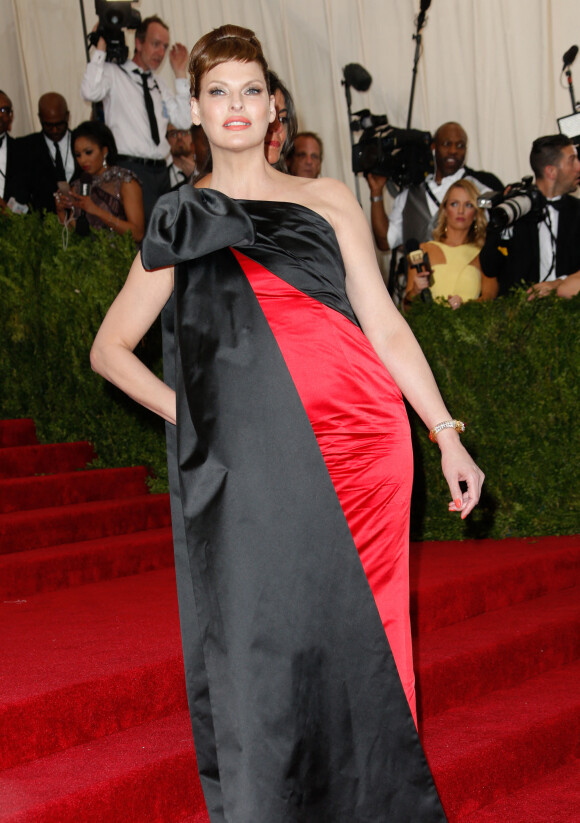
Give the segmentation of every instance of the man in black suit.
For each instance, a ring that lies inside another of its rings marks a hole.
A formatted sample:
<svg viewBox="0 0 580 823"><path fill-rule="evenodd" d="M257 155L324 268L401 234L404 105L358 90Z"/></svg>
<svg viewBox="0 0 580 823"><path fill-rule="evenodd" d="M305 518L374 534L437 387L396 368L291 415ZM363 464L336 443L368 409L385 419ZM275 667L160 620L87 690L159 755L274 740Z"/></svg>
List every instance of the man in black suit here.
<svg viewBox="0 0 580 823"><path fill-rule="evenodd" d="M26 189L23 179L23 170L16 141L9 135L13 119L13 108L11 100L4 92L0 90L0 209L6 208L9 200L13 200L22 205L26 203Z"/></svg>
<svg viewBox="0 0 580 823"><path fill-rule="evenodd" d="M580 277L580 200L572 196L580 181L580 164L574 144L566 135L557 134L541 137L534 141L530 156L530 163L535 175L536 185L545 198L545 205L540 215L531 211L506 229L488 229L486 241L479 257L484 274L498 277L501 295L522 281L532 287L541 296L554 288L560 290L563 280L572 275L576 278Z"/></svg>
<svg viewBox="0 0 580 823"><path fill-rule="evenodd" d="M33 209L38 210L56 211L54 197L59 182L70 182L77 170L69 127L69 113L67 103L63 96L53 91L40 96L38 115L42 128L41 132L31 134L18 140L20 150L27 163L27 199Z"/></svg>

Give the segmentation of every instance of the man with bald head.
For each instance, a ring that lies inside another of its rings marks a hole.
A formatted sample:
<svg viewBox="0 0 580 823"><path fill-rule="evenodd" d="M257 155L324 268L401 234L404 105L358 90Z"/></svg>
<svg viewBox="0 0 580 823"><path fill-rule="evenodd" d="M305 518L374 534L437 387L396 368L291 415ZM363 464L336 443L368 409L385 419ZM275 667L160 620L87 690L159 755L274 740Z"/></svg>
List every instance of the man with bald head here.
<svg viewBox="0 0 580 823"><path fill-rule="evenodd" d="M42 130L22 138L18 141L22 158L26 158L27 170L28 200L35 210L55 211L54 195L60 181L70 182L74 174L76 166L69 127L69 113L66 100L60 93L50 92L39 97L38 114Z"/></svg>
<svg viewBox="0 0 580 823"><path fill-rule="evenodd" d="M377 246L382 250L394 249L412 239L422 243L430 239L439 206L447 192L456 181L464 177L471 179L480 191L503 189L500 179L485 171L475 171L464 165L468 143L466 132L458 122L448 122L441 125L435 133L432 145L435 166L434 173L426 177L425 181L401 191L395 199L389 218L386 214L382 197L387 178L371 174L367 176L371 197L371 222Z"/></svg>

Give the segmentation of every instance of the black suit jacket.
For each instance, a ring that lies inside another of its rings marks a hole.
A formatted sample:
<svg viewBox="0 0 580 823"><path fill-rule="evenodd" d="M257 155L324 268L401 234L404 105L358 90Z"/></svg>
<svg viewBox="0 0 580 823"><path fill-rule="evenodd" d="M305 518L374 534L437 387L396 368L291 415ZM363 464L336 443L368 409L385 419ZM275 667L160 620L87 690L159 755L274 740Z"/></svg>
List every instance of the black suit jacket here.
<svg viewBox="0 0 580 823"><path fill-rule="evenodd" d="M45 210L55 212L54 194L57 189L57 177L54 164L42 131L28 135L17 140L19 150L22 157L26 157L27 170L26 175L26 181L27 195L26 200L33 209L40 211ZM72 176L79 171L75 161L75 171Z"/></svg>
<svg viewBox="0 0 580 823"><path fill-rule="evenodd" d="M523 281L530 285L539 282L540 270L540 257L537 219L527 214L514 223L511 239L502 239L500 231L492 229L488 230L486 242L479 256L483 272L489 276L497 276L500 284L500 294L505 294L509 289ZM561 199L561 205L558 220L558 231L556 241L556 251L555 272L557 277L570 274L580 270L580 199L565 194Z"/></svg>
<svg viewBox="0 0 580 823"><path fill-rule="evenodd" d="M3 199L7 203L12 196L20 203L24 204L28 202L26 179L25 164L23 161L17 140L6 134L7 157L5 186Z"/></svg>

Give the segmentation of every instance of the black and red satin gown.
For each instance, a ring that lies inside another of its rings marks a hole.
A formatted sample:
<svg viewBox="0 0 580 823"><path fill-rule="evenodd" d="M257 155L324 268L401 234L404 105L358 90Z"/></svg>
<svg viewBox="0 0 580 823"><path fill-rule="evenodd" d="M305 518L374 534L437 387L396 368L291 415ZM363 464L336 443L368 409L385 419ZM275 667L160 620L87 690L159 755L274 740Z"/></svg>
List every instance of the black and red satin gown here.
<svg viewBox="0 0 580 823"><path fill-rule="evenodd" d="M409 428L400 392L359 327L345 292L345 273L334 230L322 216L297 204L233 200L213 190L184 187L159 199L141 251L146 269L175 265L175 304L178 472L185 547L196 613L189 619L181 612L184 645L195 644L197 665L188 688L198 766L212 823L439 823L445 819L416 731L408 598L408 525L412 471Z"/></svg>

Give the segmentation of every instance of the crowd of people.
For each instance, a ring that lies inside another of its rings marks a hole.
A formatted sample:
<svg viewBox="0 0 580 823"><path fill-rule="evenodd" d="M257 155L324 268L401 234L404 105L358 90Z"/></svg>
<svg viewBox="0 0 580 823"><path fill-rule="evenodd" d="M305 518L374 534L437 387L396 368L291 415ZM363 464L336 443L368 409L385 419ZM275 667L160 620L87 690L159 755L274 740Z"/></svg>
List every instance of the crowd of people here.
<svg viewBox="0 0 580 823"><path fill-rule="evenodd" d="M135 34L135 54L122 65L106 61L106 40L99 38L80 84L83 99L102 106L106 126L82 123L71 132L67 102L58 92L43 93L37 105L41 131L15 140L10 135L14 111L9 95L0 91L0 207L23 213L29 209L56 211L61 221L71 226L83 211L90 225L123 234L130 231L136 243L141 241L154 205L160 195L179 185L193 184L213 167L207 139L201 127L191 126L190 91L187 76L188 49L181 43L170 44L168 26L156 14L143 20ZM465 165L468 137L458 122L447 122L436 128L432 146L435 169L422 182L399 191L387 216L384 199L387 178L368 173L372 229L378 250L392 251L391 272L397 268L405 307L415 298L440 300L457 309L466 299L495 299L523 281L530 288L530 296L544 296L554 290L563 297L580 291L580 201L570 196L580 182L580 166L575 145L563 135L550 135L534 141L530 161L545 206L503 229L486 225L488 214L477 205L477 197L485 191L503 192L503 183L491 172L474 170ZM271 69L267 79L278 113L265 138L265 154L275 169L297 176L314 179L322 175L323 141L314 131L298 131L297 113L290 91ZM404 258L405 247L416 242L426 255L426 266L415 268ZM175 92L171 91L157 73L167 53L175 78ZM466 213L475 221L467 232Z"/></svg>
<svg viewBox="0 0 580 823"><path fill-rule="evenodd" d="M405 294L404 304L417 297L424 299L427 289L430 297L446 301L454 310L469 299L495 299L523 281L529 288L531 296L544 296L554 289L560 296L573 296L580 288L580 201L572 195L580 181L580 162L572 140L561 134L544 136L534 141L530 156L530 164L535 176L535 185L543 197L541 210L533 209L507 227L487 226L488 215L478 204L478 197L485 191L504 192L504 186L496 176L486 171L475 171L465 165L468 141L466 132L458 122L447 122L435 131L433 142L434 171L419 184L408 187L396 196L389 216L386 212L384 202L385 177L369 174L367 178L370 191L372 229L378 249L395 253L414 241L428 254L428 263L419 270L403 266ZM562 223L557 217L562 212Z"/></svg>

